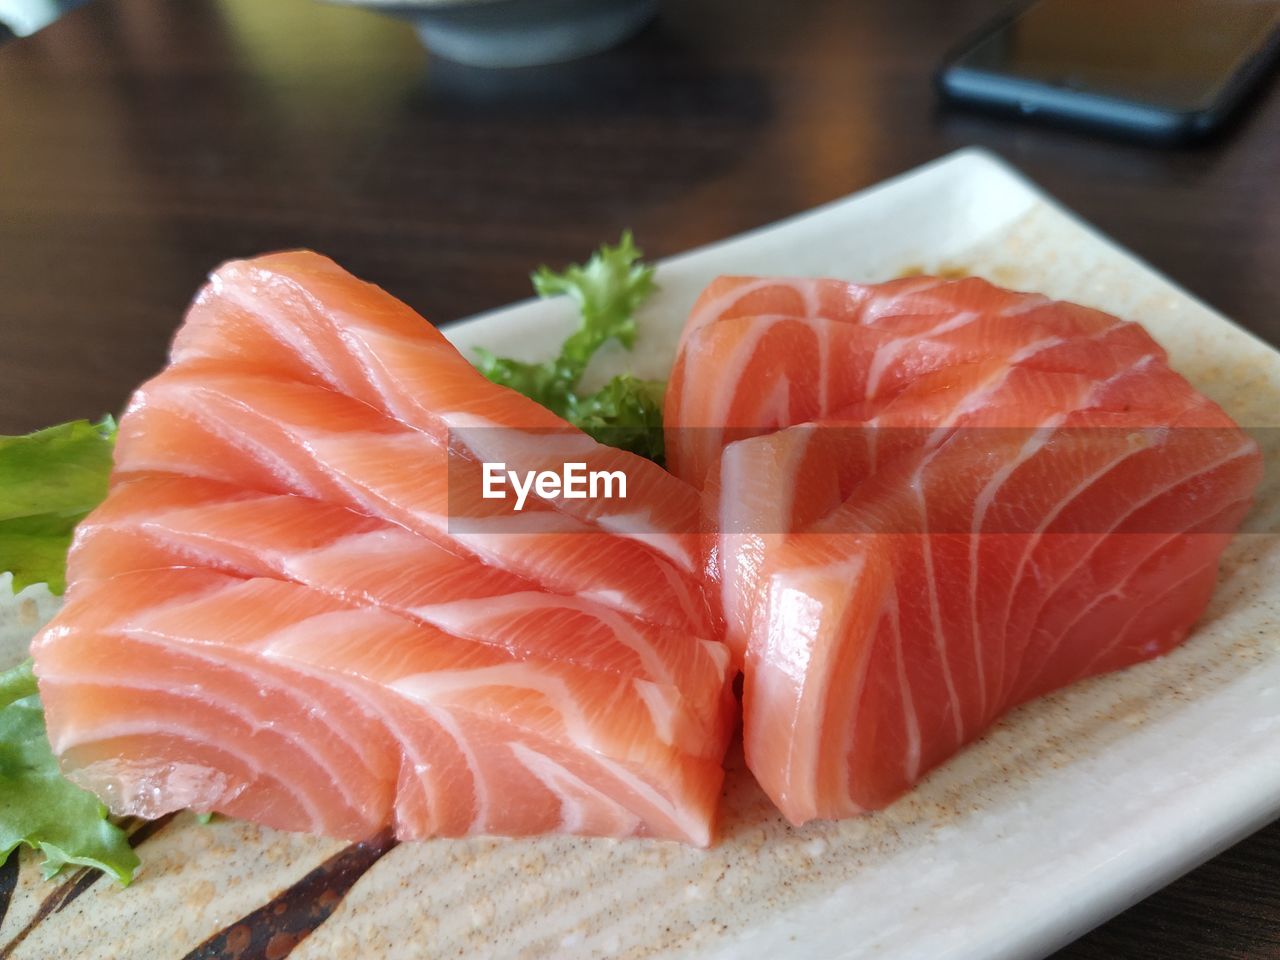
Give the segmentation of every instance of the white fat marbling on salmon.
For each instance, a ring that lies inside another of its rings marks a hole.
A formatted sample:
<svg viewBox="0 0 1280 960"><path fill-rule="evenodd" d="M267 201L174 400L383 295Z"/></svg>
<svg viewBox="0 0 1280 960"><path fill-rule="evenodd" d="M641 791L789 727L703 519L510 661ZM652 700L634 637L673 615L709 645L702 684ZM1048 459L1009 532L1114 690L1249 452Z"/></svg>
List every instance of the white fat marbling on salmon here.
<svg viewBox="0 0 1280 960"><path fill-rule="evenodd" d="M906 674L903 650L903 639L900 620L899 598L893 591L888 609L888 614L893 632L895 649L895 666L900 695L903 701L907 739L904 761L906 776L913 781L919 777L921 760L921 736L918 710L915 703L914 694Z"/></svg>
<svg viewBox="0 0 1280 960"><path fill-rule="evenodd" d="M642 823L635 814L549 757L521 743L511 743L509 747L518 760L554 795L560 799L562 814L561 828L568 833L582 832L609 835L626 835L636 832Z"/></svg>
<svg viewBox="0 0 1280 960"><path fill-rule="evenodd" d="M1106 533L1117 530L1138 511L1159 497L1197 477L1206 475L1232 462L1257 455L1257 445L1250 439L1246 439L1239 447L1188 475L1180 476L1169 482L1147 491L1133 502L1115 521ZM1091 558L1101 544L1106 541L1100 537L1093 547L1078 557L1056 581L1059 586L1068 580ZM1221 505L1205 503L1210 516L1217 515L1221 510ZM1136 453L1136 449L1130 448L1121 459L1126 459ZM1056 640L1055 648L1066 634L1065 629ZM1047 662L1053 653L1052 649L1043 662ZM1052 596L1051 592L1045 595L1045 603ZM1114 469L1114 464L1110 464L1108 469ZM1035 680L1034 675L1027 680Z"/></svg>
<svg viewBox="0 0 1280 960"><path fill-rule="evenodd" d="M677 705L672 702L671 688L660 686L650 681L636 678L631 683L648 709L654 727L661 742L672 745L677 744L676 729L676 721Z"/></svg>

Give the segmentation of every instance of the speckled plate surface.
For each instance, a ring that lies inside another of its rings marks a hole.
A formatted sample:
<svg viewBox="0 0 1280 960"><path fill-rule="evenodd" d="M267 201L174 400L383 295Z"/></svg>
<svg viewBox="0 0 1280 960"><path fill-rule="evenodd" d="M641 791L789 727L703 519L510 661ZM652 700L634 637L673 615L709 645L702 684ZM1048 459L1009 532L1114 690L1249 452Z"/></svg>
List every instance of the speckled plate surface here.
<svg viewBox="0 0 1280 960"><path fill-rule="evenodd" d="M875 816L796 829L783 823L732 754L718 845L704 852L656 842L566 839L437 841L394 846L383 837L354 845L277 833L230 820L201 827L187 814L140 828L143 869L128 890L85 873L43 883L30 857L14 858L0 873L0 958L380 958L470 956L809 958L1029 958L1044 955L1280 813L1280 538L1256 531L1237 538L1224 563L1221 586L1195 637L1167 658L1082 684L1020 709L904 799ZM863 281L885 279L909 269L974 272L998 283L1086 303L1141 321L1168 348L1174 365L1248 427L1280 427L1280 356L1079 222L991 156L968 150L802 217L667 261L658 273L663 292L645 309L637 357L604 357L600 376L629 365L648 375L664 376L687 309L703 285L720 272L828 275ZM532 358L546 354L572 322L567 307L526 302L449 329L458 345L494 344ZM1250 529L1274 530L1280 495L1271 472ZM1274 466L1277 429L1257 432Z"/></svg>

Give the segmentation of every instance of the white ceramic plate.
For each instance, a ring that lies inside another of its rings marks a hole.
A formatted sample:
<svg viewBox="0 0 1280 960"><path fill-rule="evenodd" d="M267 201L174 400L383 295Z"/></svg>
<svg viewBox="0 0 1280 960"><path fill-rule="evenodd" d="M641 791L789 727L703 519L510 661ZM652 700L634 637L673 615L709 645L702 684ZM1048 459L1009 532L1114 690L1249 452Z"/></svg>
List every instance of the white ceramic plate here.
<svg viewBox="0 0 1280 960"><path fill-rule="evenodd" d="M732 756L719 844L706 852L653 842L544 838L526 841L478 839L400 845L367 869L323 925L293 950L292 958L452 956L689 956L734 958L1031 958L1045 955L1280 814L1280 538L1255 533L1238 538L1225 560L1221 587L1194 638L1167 658L1082 684L1019 710L890 809L861 819L791 828L778 816ZM1144 323L1169 350L1174 365L1248 427L1280 427L1280 356L1091 230L989 154L966 150L867 191L791 220L665 261L657 275L663 291L644 309L636 354L611 353L594 372L601 377L624 368L664 377L687 309L705 284L719 273L809 274L873 282L913 269L978 273L998 283L1093 305ZM343 846L225 821L201 828L182 816L145 843L143 872L128 891L100 881L32 927L12 957L178 957L305 876ZM449 336L463 348L484 344L533 358L547 355L573 321L565 304L528 302L449 328ZM22 868L0 946L33 918L50 891L28 859ZM1255 516L1276 516L1280 495L1269 484Z"/></svg>

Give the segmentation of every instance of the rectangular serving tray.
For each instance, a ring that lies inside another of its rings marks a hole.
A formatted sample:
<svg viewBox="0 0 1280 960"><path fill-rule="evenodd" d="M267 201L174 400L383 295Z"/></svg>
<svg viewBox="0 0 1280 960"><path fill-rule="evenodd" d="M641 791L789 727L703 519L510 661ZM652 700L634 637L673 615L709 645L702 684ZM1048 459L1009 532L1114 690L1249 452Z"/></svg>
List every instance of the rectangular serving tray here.
<svg viewBox="0 0 1280 960"><path fill-rule="evenodd" d="M1280 814L1280 540L1270 534L1280 501L1271 473L1249 528L1227 554L1219 590L1196 635L1162 660L1084 683L1018 710L893 807L867 818L791 828L771 808L733 752L718 844L706 852L663 843L554 837L515 841L481 838L399 845L367 867L317 929L288 955L299 960L433 956L805 958L1033 958L1043 956ZM1081 302L1142 322L1169 351L1174 365L1246 427L1280 427L1280 356L1081 222L996 158L968 149L812 212L662 262L657 276L662 290L643 310L636 352L610 351L592 373L601 378L626 368L646 376L665 377L687 309L705 284L720 273L821 275L875 282L912 270L979 274L999 284ZM344 843L282 834L229 820L202 827L183 814L146 840L140 876L128 890L100 880L31 925L59 884L42 882L31 857L24 857L0 945L31 924L12 958L178 957L260 908L344 850ZM528 301L449 327L446 333L464 350L483 344L533 360L553 351L574 320L566 303ZM1279 431L1259 429L1270 462Z"/></svg>

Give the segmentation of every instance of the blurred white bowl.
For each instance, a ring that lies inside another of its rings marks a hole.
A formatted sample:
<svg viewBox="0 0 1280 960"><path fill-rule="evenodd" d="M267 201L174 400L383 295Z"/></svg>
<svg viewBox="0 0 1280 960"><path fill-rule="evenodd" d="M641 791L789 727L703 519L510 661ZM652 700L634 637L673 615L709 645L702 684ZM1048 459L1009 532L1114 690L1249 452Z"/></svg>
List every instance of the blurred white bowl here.
<svg viewBox="0 0 1280 960"><path fill-rule="evenodd" d="M566 61L603 51L627 39L645 25L657 12L657 0L330 0L334 2L363 7L411 21L425 46L433 53L464 64L486 67L518 67Z"/></svg>

